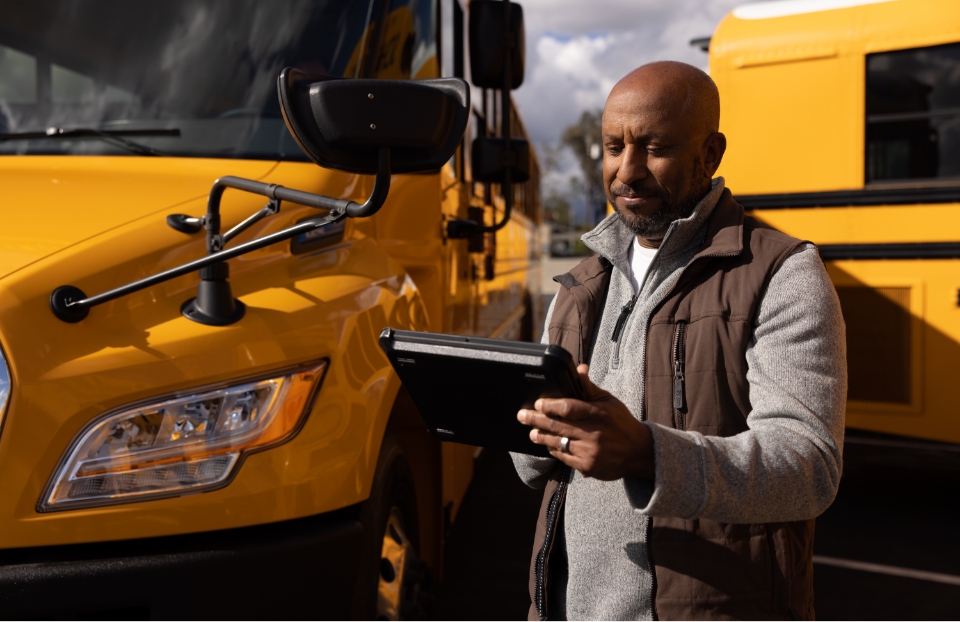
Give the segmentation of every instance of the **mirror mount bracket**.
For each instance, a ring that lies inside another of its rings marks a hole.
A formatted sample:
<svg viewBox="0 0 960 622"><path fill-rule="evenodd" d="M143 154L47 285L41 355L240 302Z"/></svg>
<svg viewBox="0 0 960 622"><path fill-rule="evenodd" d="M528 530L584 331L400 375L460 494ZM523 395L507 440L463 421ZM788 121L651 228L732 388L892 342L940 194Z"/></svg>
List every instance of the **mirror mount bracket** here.
<svg viewBox="0 0 960 622"><path fill-rule="evenodd" d="M461 219L451 219L446 222L446 234L449 239L462 239L469 238L477 234L482 233L485 228L484 225L473 220Z"/></svg>
<svg viewBox="0 0 960 622"><path fill-rule="evenodd" d="M199 272L201 280L198 286L197 296L186 301L181 307L181 314L188 319L205 325L222 326L233 324L244 316L246 307L240 300L233 298L228 280L229 274L229 263L221 262L201 268Z"/></svg>
<svg viewBox="0 0 960 622"><path fill-rule="evenodd" d="M179 214L167 217L167 224L183 233L197 233L204 227L207 232L207 256L96 295L88 296L76 287L68 285L59 287L52 292L49 304L54 315L64 322L77 323L86 318L91 308L169 280L199 270L201 280L196 297L190 299L181 306L181 312L187 319L207 325L227 326L241 319L246 309L242 302L232 296L229 281L229 266L227 260L341 221L349 217L372 217L383 205L388 195L391 179L390 149L380 148L378 155L378 165L374 186L369 197L363 204L347 199L339 199L236 177L223 177L216 180L209 194L207 214L202 219ZM278 211L282 200L329 211L325 216L309 219L276 232L228 248L223 248L232 238L261 219ZM267 197L270 201L266 206L231 229L226 234L220 235L220 202L227 187Z"/></svg>

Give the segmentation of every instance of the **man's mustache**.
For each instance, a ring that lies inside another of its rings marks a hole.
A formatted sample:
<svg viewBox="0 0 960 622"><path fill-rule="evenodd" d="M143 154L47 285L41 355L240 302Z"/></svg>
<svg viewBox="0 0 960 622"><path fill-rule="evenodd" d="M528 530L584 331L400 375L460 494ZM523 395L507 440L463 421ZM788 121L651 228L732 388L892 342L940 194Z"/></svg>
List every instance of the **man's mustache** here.
<svg viewBox="0 0 960 622"><path fill-rule="evenodd" d="M662 193L655 189L647 189L643 188L637 189L625 184L621 184L617 186L611 186L610 191L614 197L639 198L660 197Z"/></svg>

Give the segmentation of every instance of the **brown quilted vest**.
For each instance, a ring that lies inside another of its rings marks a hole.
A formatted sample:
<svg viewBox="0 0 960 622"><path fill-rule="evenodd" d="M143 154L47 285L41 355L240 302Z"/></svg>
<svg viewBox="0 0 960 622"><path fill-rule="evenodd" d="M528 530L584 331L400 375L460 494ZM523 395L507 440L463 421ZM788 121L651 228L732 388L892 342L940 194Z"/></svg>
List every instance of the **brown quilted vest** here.
<svg viewBox="0 0 960 622"><path fill-rule="evenodd" d="M785 258L802 243L744 216L744 210L725 189L712 215L704 244L651 316L647 334L644 406L647 420L661 425L723 438L747 431L746 418L751 409L745 355L760 298L770 278ZM654 572L654 615L660 619L813 619L812 558L814 520L783 523L731 524L705 519L653 518L647 549ZM548 329L550 343L565 347L578 362L586 362L595 326L601 316L612 269L608 261L594 256L556 280L562 284ZM564 561L551 559L555 531L559 530L569 468L558 468L545 489L531 565L531 619L548 619L551 568ZM676 356L681 356L683 372L682 394L677 395Z"/></svg>

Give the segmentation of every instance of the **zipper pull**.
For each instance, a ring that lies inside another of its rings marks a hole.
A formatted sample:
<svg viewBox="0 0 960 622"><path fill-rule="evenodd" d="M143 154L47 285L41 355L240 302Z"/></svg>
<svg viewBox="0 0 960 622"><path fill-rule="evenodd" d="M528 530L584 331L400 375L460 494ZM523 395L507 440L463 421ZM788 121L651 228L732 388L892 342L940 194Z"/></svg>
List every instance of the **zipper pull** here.
<svg viewBox="0 0 960 622"><path fill-rule="evenodd" d="M633 296L628 303L623 307L615 325L615 327L610 341L616 342L618 341L628 318L638 298L638 294Z"/></svg>
<svg viewBox="0 0 960 622"><path fill-rule="evenodd" d="M677 410L683 410L685 406L684 375L682 362L678 360L675 363L674 390L673 401L673 407Z"/></svg>
<svg viewBox="0 0 960 622"><path fill-rule="evenodd" d="M677 413L679 426L682 430L682 415L681 411L685 409L684 370L684 331L686 322L678 321L676 327L676 333L673 351L674 371L674 383L673 406Z"/></svg>

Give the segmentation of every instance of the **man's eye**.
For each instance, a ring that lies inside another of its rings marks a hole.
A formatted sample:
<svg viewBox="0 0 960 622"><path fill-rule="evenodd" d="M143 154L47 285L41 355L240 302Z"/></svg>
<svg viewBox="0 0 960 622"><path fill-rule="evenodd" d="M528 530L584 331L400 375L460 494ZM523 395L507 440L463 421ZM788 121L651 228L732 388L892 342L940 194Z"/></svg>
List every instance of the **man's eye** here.
<svg viewBox="0 0 960 622"><path fill-rule="evenodd" d="M607 145L605 148L606 152L611 155L618 155L623 150L622 146L616 145Z"/></svg>

